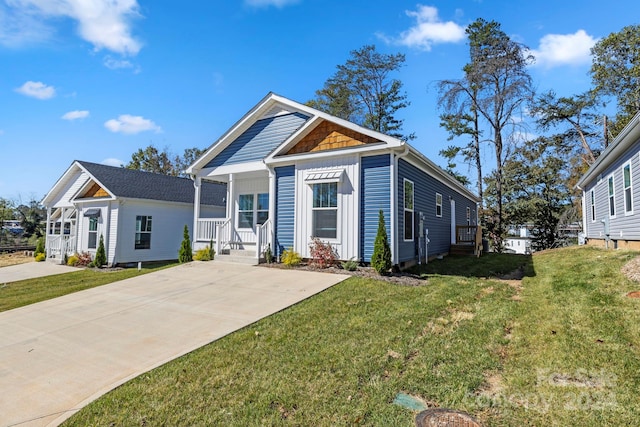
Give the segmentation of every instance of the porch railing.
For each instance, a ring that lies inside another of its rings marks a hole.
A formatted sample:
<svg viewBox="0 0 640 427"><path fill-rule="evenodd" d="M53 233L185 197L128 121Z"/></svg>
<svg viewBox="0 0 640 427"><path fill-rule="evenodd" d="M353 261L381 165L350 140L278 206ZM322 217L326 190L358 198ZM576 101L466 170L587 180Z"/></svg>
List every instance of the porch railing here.
<svg viewBox="0 0 640 427"><path fill-rule="evenodd" d="M70 235L47 235L45 249L47 258L64 258L64 255L73 255L76 251L76 236Z"/></svg>
<svg viewBox="0 0 640 427"><path fill-rule="evenodd" d="M197 220L197 229L195 235L195 241L202 241L209 242L212 240L217 240L217 226L224 223L228 220L223 218L208 218L202 219L202 218Z"/></svg>
<svg viewBox="0 0 640 427"><path fill-rule="evenodd" d="M232 224L230 218L220 222L216 224L215 241L215 249L217 254L221 254L221 250L225 249L230 243L232 239Z"/></svg>
<svg viewBox="0 0 640 427"><path fill-rule="evenodd" d="M267 248L270 243L272 239L271 237L273 229L272 224L270 219L261 224L256 227L256 258L260 261L261 256Z"/></svg>
<svg viewBox="0 0 640 427"><path fill-rule="evenodd" d="M482 252L483 245L482 244L482 230L481 226L471 225L464 225L462 226L456 226L456 244L461 245L473 245L475 255L480 256Z"/></svg>

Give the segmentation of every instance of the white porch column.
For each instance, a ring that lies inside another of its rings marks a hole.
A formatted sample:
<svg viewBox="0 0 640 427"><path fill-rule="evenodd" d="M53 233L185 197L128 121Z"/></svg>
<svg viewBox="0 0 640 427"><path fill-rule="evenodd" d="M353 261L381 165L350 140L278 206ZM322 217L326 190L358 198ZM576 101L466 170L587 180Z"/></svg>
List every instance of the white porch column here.
<svg viewBox="0 0 640 427"><path fill-rule="evenodd" d="M235 230L235 201L234 178L234 174L230 173L228 178L227 191L227 216L230 220L232 230Z"/></svg>
<svg viewBox="0 0 640 427"><path fill-rule="evenodd" d="M60 219L61 223L60 228L60 261L59 263L63 265L65 260L66 252L67 249L66 244L64 230L65 232L65 209L63 206L61 209L61 214Z"/></svg>
<svg viewBox="0 0 640 427"><path fill-rule="evenodd" d="M269 219L271 223L271 231L268 237L268 242L270 245L272 253L274 252L275 244L275 218L276 196L276 184L275 173L273 169L269 167Z"/></svg>
<svg viewBox="0 0 640 427"><path fill-rule="evenodd" d="M200 211L201 189L201 178L196 176L194 180L194 186L195 190L194 199L194 218L192 232L192 246L195 244L198 231L198 221L200 217Z"/></svg>
<svg viewBox="0 0 640 427"><path fill-rule="evenodd" d="M47 211L45 234L45 248L46 258L50 258L50 246L49 235L52 234L51 227L51 215L52 211L50 207L49 208L48 206Z"/></svg>

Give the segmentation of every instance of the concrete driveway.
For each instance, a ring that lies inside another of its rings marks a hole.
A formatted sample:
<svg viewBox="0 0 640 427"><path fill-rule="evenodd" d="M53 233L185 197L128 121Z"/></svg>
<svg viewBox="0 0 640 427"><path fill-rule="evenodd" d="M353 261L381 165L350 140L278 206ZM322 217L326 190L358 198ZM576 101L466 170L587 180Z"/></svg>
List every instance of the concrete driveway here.
<svg viewBox="0 0 640 427"><path fill-rule="evenodd" d="M57 425L88 403L130 379L326 289L348 277L343 275L264 268L215 261L190 263L1 313L0 318L0 426L32 426Z"/></svg>
<svg viewBox="0 0 640 427"><path fill-rule="evenodd" d="M49 262L29 262L26 263L2 267L0 269L0 284L22 280L72 272L80 270L76 268Z"/></svg>

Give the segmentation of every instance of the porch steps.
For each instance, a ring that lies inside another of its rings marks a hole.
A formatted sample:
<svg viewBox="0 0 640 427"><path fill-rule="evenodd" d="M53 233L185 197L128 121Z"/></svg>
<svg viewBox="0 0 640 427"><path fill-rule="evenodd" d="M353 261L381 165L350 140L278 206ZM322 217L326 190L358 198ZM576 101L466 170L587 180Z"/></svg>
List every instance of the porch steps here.
<svg viewBox="0 0 640 427"><path fill-rule="evenodd" d="M474 255L474 245L472 244L451 244L449 254L452 255Z"/></svg>
<svg viewBox="0 0 640 427"><path fill-rule="evenodd" d="M220 254L216 254L215 259L224 262L238 263L242 264L251 265L258 265L258 259L255 258L255 250L227 249L226 250L222 250Z"/></svg>

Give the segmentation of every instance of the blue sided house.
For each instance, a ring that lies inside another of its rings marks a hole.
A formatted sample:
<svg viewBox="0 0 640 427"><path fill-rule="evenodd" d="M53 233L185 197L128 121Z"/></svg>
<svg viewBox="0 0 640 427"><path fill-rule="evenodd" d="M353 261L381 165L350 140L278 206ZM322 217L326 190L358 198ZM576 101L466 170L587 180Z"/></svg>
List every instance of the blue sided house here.
<svg viewBox="0 0 640 427"><path fill-rule="evenodd" d="M478 199L473 193L406 142L360 126L280 96L270 93L215 142L187 171L195 181L194 230L194 246L197 250L213 241L219 255L241 251L259 260L268 246L277 257L286 249L293 249L305 257L310 257L309 244L314 236L331 244L340 258L370 262L379 221L379 210L383 211L392 254L392 263L402 268L432 257L449 253L454 248L467 247L473 254L478 235L477 218ZM204 216L201 204L206 190L202 184L209 181L225 183L227 191L225 219Z"/></svg>

